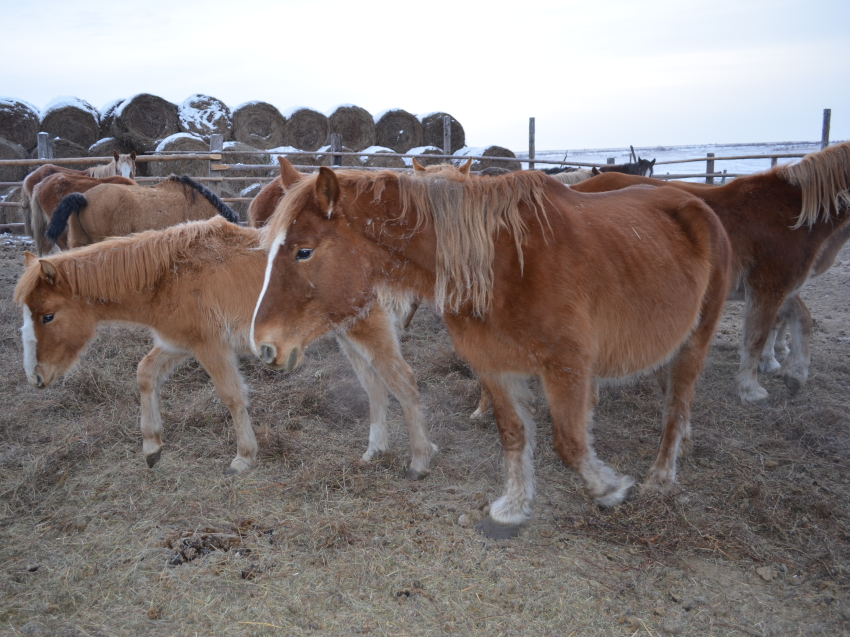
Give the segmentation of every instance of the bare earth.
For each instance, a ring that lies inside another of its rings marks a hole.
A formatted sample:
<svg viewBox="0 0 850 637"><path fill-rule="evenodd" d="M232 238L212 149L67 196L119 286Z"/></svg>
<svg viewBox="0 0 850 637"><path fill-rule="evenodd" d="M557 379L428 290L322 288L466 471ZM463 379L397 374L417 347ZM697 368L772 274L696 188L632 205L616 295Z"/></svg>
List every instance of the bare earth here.
<svg viewBox="0 0 850 637"><path fill-rule="evenodd" d="M0 237L0 530L0 634L7 635L555 635L850 635L850 336L850 249L845 249L835 266L802 294L816 319L809 384L793 400L779 379L761 376L771 395L765 405L742 405L734 392L741 305L728 306L700 382L693 412L694 444L679 468L680 490L664 496L640 494L615 510L598 510L583 493L575 476L553 453L549 416L538 387L535 515L515 540L491 543L473 529L502 488L500 444L492 417L476 423L467 419L477 403L478 382L456 355L439 318L422 308L403 339L404 353L417 375L434 441L441 447L430 476L418 483L406 481L407 437L399 407L391 409L392 451L368 466L358 462L368 440L368 405L349 365L330 338L311 347L301 368L292 374L274 373L246 358L241 366L253 390L251 411L261 448L258 468L231 479L222 475L236 449L230 419L204 372L194 363L181 368L165 386L162 401L166 445L161 462L151 471L142 460L135 367L152 343L144 329L105 326L78 367L55 386L40 392L27 384L22 365L19 310L12 303L12 291L23 266L23 241ZM603 392L595 427L597 453L617 469L642 478L657 450L661 397L653 382L645 380Z"/></svg>

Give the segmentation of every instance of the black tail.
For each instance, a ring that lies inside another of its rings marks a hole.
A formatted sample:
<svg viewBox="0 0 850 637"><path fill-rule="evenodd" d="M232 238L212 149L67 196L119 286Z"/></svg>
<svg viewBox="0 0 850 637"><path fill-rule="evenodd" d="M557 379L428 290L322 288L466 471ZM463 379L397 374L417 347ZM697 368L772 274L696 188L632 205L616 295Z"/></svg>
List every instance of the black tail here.
<svg viewBox="0 0 850 637"><path fill-rule="evenodd" d="M238 215L214 193L199 183L193 180L186 175L180 176L172 175L167 179L178 182L191 187L197 191L203 196L215 207L219 214L232 223L238 223Z"/></svg>
<svg viewBox="0 0 850 637"><path fill-rule="evenodd" d="M56 207L52 214L50 223L44 235L44 243L45 247L51 248L65 231L67 227L68 220L72 214L78 213L87 206L87 199L83 194L77 193L71 193L63 198Z"/></svg>

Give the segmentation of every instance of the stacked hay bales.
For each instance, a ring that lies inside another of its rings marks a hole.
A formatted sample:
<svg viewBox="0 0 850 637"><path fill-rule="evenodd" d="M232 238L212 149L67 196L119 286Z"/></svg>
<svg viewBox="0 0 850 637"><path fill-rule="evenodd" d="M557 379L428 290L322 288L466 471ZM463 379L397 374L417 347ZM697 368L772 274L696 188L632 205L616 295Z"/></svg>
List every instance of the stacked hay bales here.
<svg viewBox="0 0 850 637"><path fill-rule="evenodd" d="M348 103L337 107L329 113L328 117L331 133L341 134L342 144L356 152L375 145L376 129L373 117L363 108Z"/></svg>
<svg viewBox="0 0 850 637"><path fill-rule="evenodd" d="M330 124L328 119L324 114L312 109L304 107L295 107L285 114L287 118L286 127L286 136L287 144L303 151L316 151L330 142Z"/></svg>
<svg viewBox="0 0 850 637"><path fill-rule="evenodd" d="M364 166L374 168L405 168L405 163L403 159L398 157L389 156L364 156L361 158ZM372 146L363 150L366 153L373 153L384 154L395 153L392 149L380 146Z"/></svg>
<svg viewBox="0 0 850 637"><path fill-rule="evenodd" d="M121 154L130 154L133 150L127 144L113 137L106 137L99 140L88 149L89 156L94 157L111 157L115 151Z"/></svg>
<svg viewBox="0 0 850 637"><path fill-rule="evenodd" d="M195 94L186 99L178 108L179 123L181 131L189 133L209 141L211 134L220 134L226 139L232 126L232 122L230 110L222 101L210 96L201 94Z"/></svg>
<svg viewBox="0 0 850 637"><path fill-rule="evenodd" d="M341 155L341 164L343 167L352 168L362 167L363 163L359 157L355 155ZM333 156L330 152L331 147L328 145L319 149L320 152L327 153L319 156L317 165L322 166L332 166ZM346 153L355 152L342 145L339 152Z"/></svg>
<svg viewBox="0 0 850 637"><path fill-rule="evenodd" d="M48 133L53 137L62 139L87 149L101 137L99 126L99 112L87 102L74 97L66 96L60 96L51 101L41 113L41 130Z"/></svg>
<svg viewBox="0 0 850 637"><path fill-rule="evenodd" d="M375 116L376 130L376 145L387 147L398 153L405 153L411 148L422 146L423 142L422 125L416 117L403 109L389 109Z"/></svg>
<svg viewBox="0 0 850 637"><path fill-rule="evenodd" d="M0 136L0 159L5 160L19 160L27 158L27 151L20 145ZM9 182L21 181L27 173L29 169L25 166L0 166L0 181Z"/></svg>
<svg viewBox="0 0 850 637"><path fill-rule="evenodd" d="M113 137L112 127L115 117L115 112L120 107L124 100L122 99L118 99L109 102L100 108L99 116L100 139Z"/></svg>
<svg viewBox="0 0 850 637"><path fill-rule="evenodd" d="M38 109L26 102L13 98L0 98L0 136L12 143L19 145L28 152L37 146L37 133L41 130Z"/></svg>
<svg viewBox="0 0 850 637"><path fill-rule="evenodd" d="M443 148L443 137L444 129L443 116L450 116L451 143L451 150L449 154L453 154L465 146L465 131L459 122L453 117L447 113L441 112L435 112L417 116L422 125L423 137L423 144L440 148Z"/></svg>
<svg viewBox="0 0 850 637"><path fill-rule="evenodd" d="M238 106L232 113L232 124L229 139L241 142L261 150L267 150L286 145L286 119L276 107L265 102L257 101L251 101Z"/></svg>
<svg viewBox="0 0 850 637"><path fill-rule="evenodd" d="M449 163L450 160L439 157L428 157L434 155L442 156L445 155L444 151L438 147L431 145L409 149L408 154L418 155L417 162L424 167L445 163ZM412 166L412 158L405 158L405 165L409 167Z"/></svg>
<svg viewBox="0 0 850 637"><path fill-rule="evenodd" d="M466 147L453 154L462 160L468 157L501 157L514 158L515 154L508 149L500 146L493 145L486 147ZM521 170L521 165L520 161L477 159L472 162L471 171L480 171L492 167L504 168L510 171L516 171Z"/></svg>
<svg viewBox="0 0 850 637"><path fill-rule="evenodd" d="M209 174L207 162L194 160L176 160L174 161L156 161L148 162L150 175L164 177L171 174L182 175L188 175L192 177L205 177ZM156 152L203 153L209 153L209 144L198 136L187 133L176 133L163 140L156 148Z"/></svg>
<svg viewBox="0 0 850 637"><path fill-rule="evenodd" d="M116 108L112 128L112 136L130 145L138 154L154 151L159 143L170 136L180 132L178 112L177 106L159 97L148 94L139 94L122 102L120 106Z"/></svg>

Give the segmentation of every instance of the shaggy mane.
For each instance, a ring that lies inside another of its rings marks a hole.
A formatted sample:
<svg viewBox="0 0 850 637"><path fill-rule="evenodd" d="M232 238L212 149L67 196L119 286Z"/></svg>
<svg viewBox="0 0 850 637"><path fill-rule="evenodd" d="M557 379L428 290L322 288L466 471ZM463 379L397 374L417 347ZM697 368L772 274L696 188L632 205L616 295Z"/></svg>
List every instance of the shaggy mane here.
<svg viewBox="0 0 850 637"><path fill-rule="evenodd" d="M241 247L256 248L259 242L259 232L232 224L219 216L209 220L190 222L159 231L149 231L111 239L74 250L43 258L55 266L75 297L105 302L119 299L129 292L136 292L155 286L164 273L179 263L200 259L204 249L215 258L216 243L221 250L237 250ZM14 300L20 306L36 287L41 275L41 267L30 266L22 275L15 289Z"/></svg>
<svg viewBox="0 0 850 637"><path fill-rule="evenodd" d="M802 192L802 208L795 227L799 227L805 224L810 225L822 220L828 220L832 211L837 211L850 205L850 142L843 142L809 154L794 164L778 166L772 169L787 182L800 188Z"/></svg>
<svg viewBox="0 0 850 637"><path fill-rule="evenodd" d="M343 194L339 206L344 209L347 197L359 198L365 194L370 197L370 203L378 203L389 183L397 187L402 208L400 215L414 214L416 231L426 224L432 224L437 238L435 300L438 311L457 312L465 302L471 302L476 315L483 315L490 306L493 281L494 242L499 231L505 230L513 237L522 269L523 263L522 245L527 233L526 222L519 209L523 204L529 207L542 227L547 224L545 183L548 177L537 171L509 174L497 178L458 180L439 173L419 173L415 176L390 172L337 171ZM294 218L314 198L316 175L311 175L294 186L283 199L267 224L268 232L264 239L264 247L268 250L276 237L283 236Z"/></svg>

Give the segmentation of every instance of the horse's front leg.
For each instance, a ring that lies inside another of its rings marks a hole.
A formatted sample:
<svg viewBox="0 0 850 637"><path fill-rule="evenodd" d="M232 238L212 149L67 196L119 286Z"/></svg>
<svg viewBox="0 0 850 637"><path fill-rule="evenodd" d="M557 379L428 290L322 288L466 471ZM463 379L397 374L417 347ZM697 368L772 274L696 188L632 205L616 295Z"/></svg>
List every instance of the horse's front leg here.
<svg viewBox="0 0 850 637"><path fill-rule="evenodd" d="M251 468L256 464L258 446L247 410L247 389L238 368L238 359L235 351L229 346L219 341L198 347L193 353L198 361L208 373L222 402L229 411L233 419L237 440L237 455L225 471L225 475L233 475Z"/></svg>
<svg viewBox="0 0 850 637"><path fill-rule="evenodd" d="M162 444L162 423L158 400L158 393L161 385L174 369L178 365L188 357L187 353L170 351L157 345L140 361L137 371L137 381L140 392L141 420L141 431L143 439L143 454L149 467L153 467L160 459Z"/></svg>

